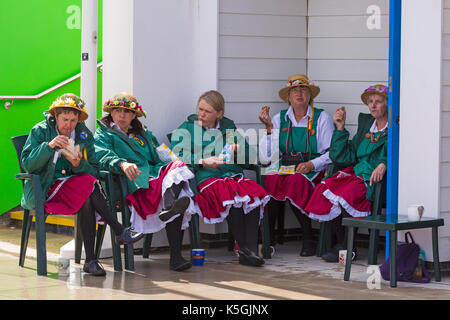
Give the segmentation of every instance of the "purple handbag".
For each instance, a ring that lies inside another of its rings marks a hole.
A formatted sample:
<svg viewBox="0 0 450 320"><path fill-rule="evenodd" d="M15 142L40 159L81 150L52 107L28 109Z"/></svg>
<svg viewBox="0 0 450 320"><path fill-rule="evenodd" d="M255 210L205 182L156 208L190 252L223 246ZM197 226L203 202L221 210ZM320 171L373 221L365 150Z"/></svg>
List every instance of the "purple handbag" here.
<svg viewBox="0 0 450 320"><path fill-rule="evenodd" d="M405 233L405 243L397 244L397 280L399 281L419 283L428 283L431 279L430 275L426 269L422 260L419 260L419 255L420 247L415 243L413 238L410 232ZM381 275L384 280L390 280L390 257L379 267ZM423 277L419 278L415 277L414 274L416 267L421 268L422 273ZM408 239L408 234L410 238L410 242Z"/></svg>

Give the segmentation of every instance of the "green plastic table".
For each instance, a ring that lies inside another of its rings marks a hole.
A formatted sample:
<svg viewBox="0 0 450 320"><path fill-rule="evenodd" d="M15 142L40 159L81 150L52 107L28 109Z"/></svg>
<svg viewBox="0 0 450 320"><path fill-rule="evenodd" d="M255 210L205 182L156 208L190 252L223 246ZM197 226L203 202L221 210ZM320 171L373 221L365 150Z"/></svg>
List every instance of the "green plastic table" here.
<svg viewBox="0 0 450 320"><path fill-rule="evenodd" d="M360 227L378 230L384 230L389 232L389 256L391 257L390 262L390 287L397 287L397 231L406 230L428 228L432 228L432 236L433 258L435 277L436 282L441 280L439 261L438 238L438 227L444 225L444 219L423 218L419 221L409 221L407 216L390 217L383 215L371 216L360 218L342 218L342 225L348 228L347 258L345 266L344 281L349 281L351 268L354 233L354 227Z"/></svg>

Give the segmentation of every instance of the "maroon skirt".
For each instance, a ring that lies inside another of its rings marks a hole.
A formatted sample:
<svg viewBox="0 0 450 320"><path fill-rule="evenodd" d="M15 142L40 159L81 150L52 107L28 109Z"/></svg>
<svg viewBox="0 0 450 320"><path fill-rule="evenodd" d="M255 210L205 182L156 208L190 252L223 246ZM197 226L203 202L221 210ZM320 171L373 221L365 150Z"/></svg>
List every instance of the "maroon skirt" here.
<svg viewBox="0 0 450 320"><path fill-rule="evenodd" d="M310 181L305 175L298 173L288 175L270 174L265 176L265 187L270 196L275 199L282 201L288 200L303 213L307 215L306 205L313 193L314 185L320 182L323 177L324 173L322 171L314 177L313 181Z"/></svg>
<svg viewBox="0 0 450 320"><path fill-rule="evenodd" d="M370 201L366 199L367 187L362 177L356 176L352 165L339 172L317 185L305 209L309 214L309 218L320 221L328 221L332 220L341 214L341 207L345 209L352 217L364 217L370 215L371 206Z"/></svg>
<svg viewBox="0 0 450 320"><path fill-rule="evenodd" d="M79 211L94 189L94 183L98 183L101 191L101 185L95 177L87 174L83 174L61 179L59 179L54 182L47 194L47 199L44 205L45 211L46 213L51 214L72 215Z"/></svg>
<svg viewBox="0 0 450 320"><path fill-rule="evenodd" d="M183 196L193 197L193 193L189 185L189 180L194 178L194 174L189 169L183 161L172 161L160 169L158 177L151 177L149 180L149 187L139 189L126 197L126 202L130 209L131 213L131 223L136 232L153 233L164 228L166 224L172 221L180 215L176 215L164 222L159 219L159 214L163 208L163 197L165 193L172 185L182 183L183 187L179 197L185 197ZM196 212L192 199L190 204L183 216L182 229L186 229L189 225L192 214Z"/></svg>
<svg viewBox="0 0 450 320"><path fill-rule="evenodd" d="M264 207L270 199L267 192L258 184L253 180L239 176L233 177L217 177L208 179L197 186L198 192L194 198L197 213L201 215L205 223L212 224L222 222L228 216L231 206L238 208L243 208L245 215L256 208L260 207L260 219L262 219L264 212Z"/></svg>

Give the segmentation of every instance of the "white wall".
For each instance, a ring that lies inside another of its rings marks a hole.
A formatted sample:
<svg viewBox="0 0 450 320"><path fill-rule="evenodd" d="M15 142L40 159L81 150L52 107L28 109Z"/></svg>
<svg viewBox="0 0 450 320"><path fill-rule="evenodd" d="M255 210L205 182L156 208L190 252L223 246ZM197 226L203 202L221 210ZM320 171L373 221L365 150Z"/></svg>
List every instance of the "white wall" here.
<svg viewBox="0 0 450 320"><path fill-rule="evenodd" d="M399 214L406 214L408 205L420 203L425 207L424 216L439 218L441 209L440 194L445 192L445 187L441 189L440 186L448 185L448 177L440 183L440 178L445 170L446 162L442 163L440 152L441 142L445 141L445 136L449 136L448 130L441 126L441 116L443 125L447 120L446 112L441 112L441 69L446 63L441 61L442 27L442 0L428 0L425 5L423 1L417 0L402 1L401 85L400 100L400 137L399 160ZM414 238L422 248L426 250L428 262L432 259L431 240L431 229L413 231ZM448 261L450 258L448 239L440 242L441 261ZM448 229L441 228L441 237L446 233L448 238ZM427 23L416 23L420 20Z"/></svg>
<svg viewBox="0 0 450 320"><path fill-rule="evenodd" d="M176 128L186 119L188 114L195 112L195 104L199 95L207 89L215 89L217 69L217 28L217 5L215 1L207 0L196 0L184 1L176 0L156 1L134 0L134 61L133 70L134 92L140 102L148 112L148 118L143 121L161 142L167 141L165 135Z"/></svg>
<svg viewBox="0 0 450 320"><path fill-rule="evenodd" d="M328 0L313 0L309 2L308 13L309 18L308 31L308 77L321 87L321 92L315 100L316 106L325 109L330 115L334 114L337 107L346 106L347 114L347 123L346 127L352 134L356 132L358 113L363 112L368 113L368 109L361 101L360 97L364 89L375 83L387 85L388 74L389 22L389 0L342 0L338 1ZM366 10L373 5L378 6L380 15L373 18ZM379 26L375 24L374 30L367 27L367 21L372 22L372 19L379 19Z"/></svg>
<svg viewBox="0 0 450 320"><path fill-rule="evenodd" d="M439 229L440 241L441 246L448 249L450 246L450 129L449 131L450 125L450 0L444 0L443 5L443 19L442 42L442 74L441 87L442 91L441 98L441 144L440 167L440 214L445 222L445 226Z"/></svg>
<svg viewBox="0 0 450 320"><path fill-rule="evenodd" d="M133 44L133 37L134 31L133 27L134 15L134 1L109 0L103 2L103 50L102 101L105 101L117 93L124 91L133 92L133 53L134 49ZM121 43L119 51L117 43Z"/></svg>
<svg viewBox="0 0 450 320"><path fill-rule="evenodd" d="M253 128L263 128L258 119L258 115L263 105L271 105L271 115L277 114L286 104L278 97L278 90L285 86L285 82L290 75L298 73L306 74L306 15L307 11L306 0L219 0L219 60L218 87L226 101L226 115L235 120L237 126L244 129Z"/></svg>

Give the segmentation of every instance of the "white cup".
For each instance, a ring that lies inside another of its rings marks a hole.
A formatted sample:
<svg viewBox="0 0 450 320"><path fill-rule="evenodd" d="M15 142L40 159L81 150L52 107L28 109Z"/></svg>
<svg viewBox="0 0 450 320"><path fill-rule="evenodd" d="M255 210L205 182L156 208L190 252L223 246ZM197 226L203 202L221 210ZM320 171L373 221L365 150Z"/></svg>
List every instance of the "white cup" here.
<svg viewBox="0 0 450 320"><path fill-rule="evenodd" d="M347 254L347 250L339 250L339 264L345 265L346 264ZM355 252L352 251L352 261L355 257Z"/></svg>
<svg viewBox="0 0 450 320"><path fill-rule="evenodd" d="M262 244L258 244L258 253L259 257L263 258L263 254L262 249L263 248ZM275 250L274 246L270 246L270 255L272 258L275 252Z"/></svg>
<svg viewBox="0 0 450 320"><path fill-rule="evenodd" d="M68 258L59 257L58 260L58 275L61 276L69 276L70 272L70 259Z"/></svg>
<svg viewBox="0 0 450 320"><path fill-rule="evenodd" d="M408 220L411 221L420 221L424 211L424 207L421 205L409 205L408 208Z"/></svg>

